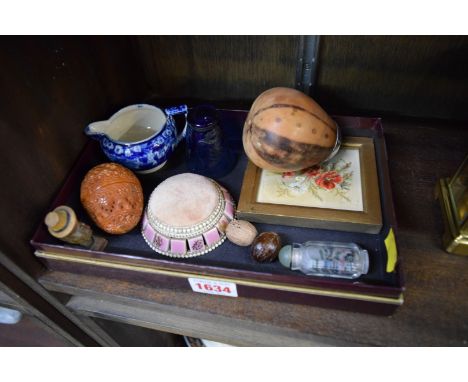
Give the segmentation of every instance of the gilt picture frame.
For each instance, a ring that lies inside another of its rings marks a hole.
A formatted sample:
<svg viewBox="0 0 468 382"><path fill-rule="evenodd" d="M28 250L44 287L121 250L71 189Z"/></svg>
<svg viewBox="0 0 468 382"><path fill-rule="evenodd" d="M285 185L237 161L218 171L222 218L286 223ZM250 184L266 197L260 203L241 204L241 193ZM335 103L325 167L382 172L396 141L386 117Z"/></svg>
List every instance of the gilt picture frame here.
<svg viewBox="0 0 468 382"><path fill-rule="evenodd" d="M378 177L374 146L372 138L358 137L347 137L343 142L337 155L329 161L302 171L277 174L259 168L249 161L244 175L237 211L237 218L253 222L344 231L370 233L378 233L382 227L382 218Z"/></svg>

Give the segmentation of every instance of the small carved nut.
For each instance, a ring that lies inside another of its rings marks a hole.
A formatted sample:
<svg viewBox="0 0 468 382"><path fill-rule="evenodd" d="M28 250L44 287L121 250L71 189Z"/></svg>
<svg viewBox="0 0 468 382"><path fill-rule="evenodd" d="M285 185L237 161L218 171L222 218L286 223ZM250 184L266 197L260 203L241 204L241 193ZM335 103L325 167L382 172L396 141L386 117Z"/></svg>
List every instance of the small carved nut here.
<svg viewBox="0 0 468 382"><path fill-rule="evenodd" d="M257 235L258 233L256 229L250 222L242 220L232 220L227 226L226 231L226 235L229 241L237 245L242 246L247 246L251 244Z"/></svg>
<svg viewBox="0 0 468 382"><path fill-rule="evenodd" d="M261 262L272 262L276 260L278 256L279 251L281 247L281 241L280 237L277 233L271 232L263 232L256 237L252 245L251 255L256 261Z"/></svg>

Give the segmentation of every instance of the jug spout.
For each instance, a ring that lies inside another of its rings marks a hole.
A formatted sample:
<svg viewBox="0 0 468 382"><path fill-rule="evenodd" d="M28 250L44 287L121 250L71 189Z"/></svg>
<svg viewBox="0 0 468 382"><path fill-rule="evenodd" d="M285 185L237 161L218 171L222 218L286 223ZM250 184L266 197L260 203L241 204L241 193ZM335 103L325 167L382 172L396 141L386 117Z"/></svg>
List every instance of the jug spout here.
<svg viewBox="0 0 468 382"><path fill-rule="evenodd" d="M106 131L109 124L109 122L107 121L99 121L90 124L86 127L84 131L86 135L94 139L99 140L106 136Z"/></svg>

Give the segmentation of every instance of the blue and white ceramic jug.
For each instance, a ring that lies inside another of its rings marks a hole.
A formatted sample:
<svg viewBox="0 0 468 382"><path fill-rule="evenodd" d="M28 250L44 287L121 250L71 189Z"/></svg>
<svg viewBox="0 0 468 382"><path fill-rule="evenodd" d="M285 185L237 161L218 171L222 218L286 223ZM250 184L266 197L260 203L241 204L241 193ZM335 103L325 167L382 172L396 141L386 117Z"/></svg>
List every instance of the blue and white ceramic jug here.
<svg viewBox="0 0 468 382"><path fill-rule="evenodd" d="M179 142L185 136L186 126L178 137L173 115L184 113L186 118L188 109L186 105L169 108L164 111L154 106L145 104L138 104L125 107L113 115L109 120L92 123L86 127L85 134L99 141L102 149L105 154L111 161L119 163L130 169L140 173L149 173L160 169L166 162Z"/></svg>

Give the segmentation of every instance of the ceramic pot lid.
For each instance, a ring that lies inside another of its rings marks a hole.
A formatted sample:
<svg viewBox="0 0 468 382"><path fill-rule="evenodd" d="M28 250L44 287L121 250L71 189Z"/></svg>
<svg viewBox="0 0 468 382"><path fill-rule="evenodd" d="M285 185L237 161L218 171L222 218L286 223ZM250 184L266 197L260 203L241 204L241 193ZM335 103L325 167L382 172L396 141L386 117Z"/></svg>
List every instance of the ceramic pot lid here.
<svg viewBox="0 0 468 382"><path fill-rule="evenodd" d="M226 226L234 217L234 202L228 191L213 180L200 175L189 173L174 175L160 183L151 194L143 219L142 232L143 237L149 246L158 253L173 257L191 257L205 254L220 245L226 239L225 232Z"/></svg>

